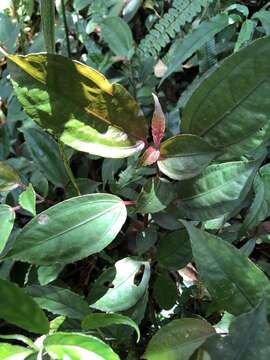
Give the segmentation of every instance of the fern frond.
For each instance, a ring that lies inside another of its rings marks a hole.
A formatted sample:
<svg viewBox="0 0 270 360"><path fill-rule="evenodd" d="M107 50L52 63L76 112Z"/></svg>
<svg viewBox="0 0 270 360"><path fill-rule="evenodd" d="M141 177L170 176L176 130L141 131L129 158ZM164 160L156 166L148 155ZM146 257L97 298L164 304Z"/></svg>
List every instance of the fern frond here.
<svg viewBox="0 0 270 360"><path fill-rule="evenodd" d="M174 0L172 7L169 10L154 26L146 36L140 43L138 48L140 53L144 56L154 56L158 54L171 40L175 38L177 34L185 24L190 23L194 18L198 14L214 0Z"/></svg>

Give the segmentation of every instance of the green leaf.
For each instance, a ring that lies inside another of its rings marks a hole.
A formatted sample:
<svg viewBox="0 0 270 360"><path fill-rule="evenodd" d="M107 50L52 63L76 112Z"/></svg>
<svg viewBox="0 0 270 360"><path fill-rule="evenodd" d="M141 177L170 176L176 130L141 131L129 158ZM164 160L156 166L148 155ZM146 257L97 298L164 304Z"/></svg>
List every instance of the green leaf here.
<svg viewBox="0 0 270 360"><path fill-rule="evenodd" d="M194 135L184 135L180 134L171 138L161 144L160 152L161 160L158 161L158 167L164 174L173 179L180 180L188 179L197 175L219 154L218 150L199 137Z"/></svg>
<svg viewBox="0 0 270 360"><path fill-rule="evenodd" d="M125 58L130 59L134 53L133 40L132 33L128 25L124 20L119 17L108 17L100 23L101 29L101 34L103 39L108 45L111 50L115 55L120 56L127 57Z"/></svg>
<svg viewBox="0 0 270 360"><path fill-rule="evenodd" d="M125 258L116 262L114 268L110 268L99 277L90 291L89 303L91 303L90 307L106 312L117 312L126 310L135 305L144 294L148 286L150 275L150 266L148 262L138 261L131 258Z"/></svg>
<svg viewBox="0 0 270 360"><path fill-rule="evenodd" d="M1 206L0 204L0 253L3 251L8 240L10 234L12 230L15 218L15 213L11 207L7 205L2 204Z"/></svg>
<svg viewBox="0 0 270 360"><path fill-rule="evenodd" d="M270 15L269 11L265 10L266 9L262 9L257 12L253 14L252 19L258 19L261 23L264 30L266 34L266 35L270 35L270 19L269 15Z"/></svg>
<svg viewBox="0 0 270 360"><path fill-rule="evenodd" d="M270 215L270 187L269 189L270 181L270 165L265 165L259 169L258 173L254 179L253 188L255 196L251 205L248 211L241 229L241 233L243 234L259 225L261 221L262 221Z"/></svg>
<svg viewBox="0 0 270 360"><path fill-rule="evenodd" d="M267 298L268 313L270 310L270 282L263 272L240 251L229 243L213 235L198 229L189 223L184 222L189 233L194 259L199 271L199 274L204 282L213 298L218 305L220 309L224 309L234 315L238 315L255 307L263 298Z"/></svg>
<svg viewBox="0 0 270 360"><path fill-rule="evenodd" d="M171 321L170 323L162 327L152 338L149 343L143 356L146 360L189 360L191 356L194 352L214 331L213 327L204 320L184 318Z"/></svg>
<svg viewBox="0 0 270 360"><path fill-rule="evenodd" d="M229 329L229 335L222 337L218 335L209 338L204 346L208 352L212 359L233 360L266 360L270 358L270 346L269 342L270 336L270 329L268 321L264 302L262 302L253 310L248 313L243 314L233 320Z"/></svg>
<svg viewBox="0 0 270 360"><path fill-rule="evenodd" d="M148 132L146 121L136 102L120 84L112 84L99 72L85 65L59 55L41 53L24 56L15 56L9 55L9 68L15 92L26 113L43 128L58 137L63 143L72 147L77 150L110 158L127 157L142 149Z"/></svg>
<svg viewBox="0 0 270 360"><path fill-rule="evenodd" d="M70 263L76 261L103 250L106 246L112 242L120 230L126 219L127 214L125 205L121 199L113 195L107 194L90 194L69 199L51 207L34 218L25 226L16 239L11 250L6 256L10 258L39 265L48 265L56 263Z"/></svg>
<svg viewBox="0 0 270 360"><path fill-rule="evenodd" d="M150 178L144 186L142 190L137 199L136 211L142 213L155 213L165 209L175 196L172 185L168 182L164 180L157 178Z"/></svg>
<svg viewBox="0 0 270 360"><path fill-rule="evenodd" d="M43 334L49 332L49 323L44 313L33 299L28 295L24 291L16 285L6 280L0 279L0 291L1 295L0 300L0 318L8 322L24 329L31 332Z"/></svg>
<svg viewBox="0 0 270 360"><path fill-rule="evenodd" d="M140 331L137 325L133 320L126 316L119 314L112 314L96 313L95 313L87 315L88 316L83 319L82 324L82 329L85 330L101 328L113 325L126 325L131 327L136 330L137 336L137 343L140 339Z"/></svg>
<svg viewBox="0 0 270 360"><path fill-rule="evenodd" d="M20 178L13 168L1 161L0 162L0 192L5 191L10 191L18 187L20 182Z"/></svg>
<svg viewBox="0 0 270 360"><path fill-rule="evenodd" d="M175 71L180 71L182 64L205 44L209 41L213 39L215 35L221 31L230 24L230 17L226 14L220 14L210 19L205 21L200 24L191 32L182 38L177 39L173 44L166 56L166 64L168 64L167 70L165 74L162 79L162 82Z"/></svg>
<svg viewBox="0 0 270 360"><path fill-rule="evenodd" d="M9 343L0 343L0 349L1 359L4 360L23 360L25 359L32 354L34 354L34 351L21 346L8 344Z"/></svg>
<svg viewBox="0 0 270 360"><path fill-rule="evenodd" d="M12 18L3 13L0 13L0 44L7 48L9 51L13 53L16 49L16 40L20 32L20 27L18 23L12 21Z"/></svg>
<svg viewBox="0 0 270 360"><path fill-rule="evenodd" d="M157 246L156 259L160 265L172 271L178 270L182 268L188 264L192 259L192 253L188 234L185 228L177 231L173 232L162 237Z"/></svg>
<svg viewBox="0 0 270 360"><path fill-rule="evenodd" d="M38 279L39 283L42 285L46 285L53 281L57 279L58 276L64 268L65 265L57 263L56 264L47 266L41 266L37 269Z"/></svg>
<svg viewBox="0 0 270 360"><path fill-rule="evenodd" d="M170 310L176 303L178 296L178 292L176 286L176 284L171 277L167 271L164 271L160 273L156 277L153 288L153 293L155 300L161 309Z"/></svg>
<svg viewBox="0 0 270 360"><path fill-rule="evenodd" d="M236 207L240 205L250 189L254 177L261 160L248 160L209 165L199 176L190 180L185 180L178 183L177 191L180 202L180 207L187 218L195 220L205 220L214 219L228 212L233 211Z"/></svg>
<svg viewBox="0 0 270 360"><path fill-rule="evenodd" d="M269 59L270 55L269 38L265 37L254 42L228 58L212 73L199 86L195 91L184 109L181 124L182 132L198 135L202 137L216 147L227 153L227 157L235 157L246 153L251 150L260 146L269 137L270 131L270 125L269 121L270 113L270 104L268 100L268 96L270 89L270 66Z"/></svg>
<svg viewBox="0 0 270 360"><path fill-rule="evenodd" d="M136 250L139 256L143 254L153 247L157 240L158 235L156 230L154 228L150 227L141 231L136 234Z"/></svg>
<svg viewBox="0 0 270 360"><path fill-rule="evenodd" d="M22 208L28 211L33 215L36 216L36 195L34 190L32 184L29 184L25 191L22 192L19 197L19 203Z"/></svg>
<svg viewBox="0 0 270 360"><path fill-rule="evenodd" d="M102 341L95 337L88 335L81 334L75 333L65 333L59 332L54 334L47 336L44 342L44 346L49 355L55 359L67 359L86 360L84 359L99 360L103 359L106 360L120 360L117 354L107 345Z"/></svg>
<svg viewBox="0 0 270 360"><path fill-rule="evenodd" d="M89 307L86 301L82 297L68 289L50 285L44 286L33 285L26 288L27 293L38 303L41 308L46 310L54 314L63 315L75 319L81 319L89 313Z"/></svg>
<svg viewBox="0 0 270 360"><path fill-rule="evenodd" d="M69 180L61 157L57 143L53 140L52 136L49 135L37 127L23 128L22 130L27 146L28 151L29 151L32 158L40 170L48 180L54 184L55 186L64 187L66 186Z"/></svg>
<svg viewBox="0 0 270 360"><path fill-rule="evenodd" d="M253 35L256 28L256 23L254 20L246 19L243 24L242 23L241 29L236 42L234 50L235 52L239 50L242 47L246 45L252 40Z"/></svg>

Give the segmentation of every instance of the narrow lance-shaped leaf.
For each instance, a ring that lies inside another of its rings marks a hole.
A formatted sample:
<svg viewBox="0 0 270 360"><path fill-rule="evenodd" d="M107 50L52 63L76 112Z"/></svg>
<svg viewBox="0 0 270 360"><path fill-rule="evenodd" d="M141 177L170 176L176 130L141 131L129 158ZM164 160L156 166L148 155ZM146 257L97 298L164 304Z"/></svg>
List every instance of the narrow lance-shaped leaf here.
<svg viewBox="0 0 270 360"><path fill-rule="evenodd" d="M126 316L120 314L102 313L95 313L87 315L83 320L82 323L82 329L84 330L101 328L113 325L124 325L132 327L136 331L137 335L137 341L141 340L140 339L140 331L137 325L133 320Z"/></svg>
<svg viewBox="0 0 270 360"><path fill-rule="evenodd" d="M151 127L152 129L152 135L155 146L159 148L162 138L163 140L165 129L165 124L166 126L165 120L165 116L161 107L158 97L154 94L153 93L154 103L155 108L153 114Z"/></svg>
<svg viewBox="0 0 270 360"><path fill-rule="evenodd" d="M168 64L167 70L165 74L162 79L162 82L175 71L180 71L182 64L204 45L208 41L213 39L215 35L221 31L229 25L232 21L227 14L220 14L210 19L205 21L200 24L192 31L182 38L176 39L170 49L168 53L165 57L165 63Z"/></svg>
<svg viewBox="0 0 270 360"><path fill-rule="evenodd" d="M181 124L182 132L198 135L202 137L218 148L227 153L226 158L234 158L260 146L269 137L270 131L270 125L269 121L270 113L270 104L268 100L268 95L270 91L270 64L269 59L270 55L269 36L256 41L229 57L212 73L199 86L195 91L184 109Z"/></svg>
<svg viewBox="0 0 270 360"><path fill-rule="evenodd" d="M7 205L3 204L4 205L0 205L0 254L4 249L6 244L13 227L14 222L15 218L15 213L11 207Z"/></svg>
<svg viewBox="0 0 270 360"><path fill-rule="evenodd" d="M0 318L10 323L20 327L31 332L38 333L47 333L49 329L49 323L43 311L39 307L37 303L28 295L21 289L16 285L6 280L0 279L0 291L1 295L0 300Z"/></svg>
<svg viewBox="0 0 270 360"><path fill-rule="evenodd" d="M23 261L39 265L48 265L56 263L70 263L86 257L103 249L114 240L126 219L127 212L124 204L122 200L114 195L106 194L90 194L69 199L51 207L34 218L21 231L7 257L17 260Z"/></svg>
<svg viewBox="0 0 270 360"><path fill-rule="evenodd" d="M207 287L210 293L221 310L226 310L234 315L238 315L255 307L262 299L266 299L268 314L270 311L270 282L263 272L240 251L232 245L224 240L213 235L196 228L188 222L184 222L189 233L194 259L199 271L199 274Z"/></svg>
<svg viewBox="0 0 270 360"><path fill-rule="evenodd" d="M80 63L59 55L41 53L24 56L16 56L8 55L10 72L15 92L24 109L29 116L43 128L56 136L64 143L78 150L106 157L118 158L130 156L143 148L147 134L147 126L146 121L136 102L120 84L112 84L99 72Z"/></svg>

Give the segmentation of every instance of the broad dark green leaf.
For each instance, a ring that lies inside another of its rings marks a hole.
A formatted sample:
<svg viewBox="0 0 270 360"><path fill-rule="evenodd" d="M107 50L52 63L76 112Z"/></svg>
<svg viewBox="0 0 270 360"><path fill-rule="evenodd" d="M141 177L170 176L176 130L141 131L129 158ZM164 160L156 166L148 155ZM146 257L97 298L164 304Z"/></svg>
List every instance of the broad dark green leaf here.
<svg viewBox="0 0 270 360"><path fill-rule="evenodd" d="M166 64L168 64L167 70L165 74L162 79L162 82L175 71L180 71L182 65L188 58L202 47L206 42L210 40L218 33L230 24L230 17L226 14L220 14L210 19L205 21L204 21L196 27L193 31L188 33L187 35L176 40L173 44L165 58L166 58Z"/></svg>
<svg viewBox="0 0 270 360"><path fill-rule="evenodd" d="M88 359L95 360L120 360L117 354L107 345L104 342L93 336L76 333L65 333L59 332L54 334L47 336L44 342L44 346L49 355L56 359L69 359L84 360Z"/></svg>
<svg viewBox="0 0 270 360"><path fill-rule="evenodd" d="M6 257L39 265L50 265L56 263L70 263L84 258L105 248L108 244L112 242L120 230L126 219L126 208L122 200L114 195L106 194L90 194L69 199L51 207L34 218L25 226L18 236L11 250Z"/></svg>
<svg viewBox="0 0 270 360"><path fill-rule="evenodd" d="M156 258L160 265L168 269L173 271L178 270L182 268L188 264L192 259L192 253L188 234L185 228L180 230L176 231L162 237L159 242L157 247Z"/></svg>
<svg viewBox="0 0 270 360"><path fill-rule="evenodd" d="M29 212L33 215L36 216L36 195L34 190L32 184L28 184L30 185L20 194L19 199L19 203L21 207Z"/></svg>
<svg viewBox="0 0 270 360"><path fill-rule="evenodd" d="M27 293L38 303L41 308L51 312L51 313L59 315L63 315L75 319L81 319L85 317L89 312L89 307L86 301L82 297L68 289L50 285L44 286L33 285L26 288Z"/></svg>
<svg viewBox="0 0 270 360"><path fill-rule="evenodd" d="M49 332L49 324L48 320L43 312L35 301L20 288L16 285L6 280L0 279L0 318L8 322L24 329L31 332L43 334Z"/></svg>
<svg viewBox="0 0 270 360"><path fill-rule="evenodd" d="M235 157L243 154L261 145L270 136L270 125L269 121L270 113L270 104L268 100L268 95L270 91L270 64L269 59L270 55L269 38L265 37L256 41L228 58L204 81L200 85L195 91L189 100L184 110L181 124L182 132L198 135L202 137L213 145L227 153L227 157Z"/></svg>
<svg viewBox="0 0 270 360"><path fill-rule="evenodd" d="M140 331L137 325L133 320L126 316L119 314L115 314L107 313L109 314L99 313L93 313L88 315L83 319L82 324L82 329L85 330L101 328L113 325L126 325L131 327L136 330L137 336L137 341L141 340L140 339Z"/></svg>
<svg viewBox="0 0 270 360"><path fill-rule="evenodd" d="M210 355L211 359L234 360L268 360L270 357L270 345L269 341L270 337L270 329L265 308L265 304L261 303L253 310L248 313L243 314L233 320L229 329L229 335L223 337L216 335L208 339L204 347Z"/></svg>
<svg viewBox="0 0 270 360"><path fill-rule="evenodd" d="M0 192L5 191L9 191L14 189L18 187L20 182L20 178L18 174L16 173L14 169L7 164L1 161L0 162Z"/></svg>
<svg viewBox="0 0 270 360"><path fill-rule="evenodd" d="M161 179L155 178L151 178L144 186L141 192L138 197L136 204L136 211L142 213L155 213L165 209L175 196L174 188L169 182Z"/></svg>
<svg viewBox="0 0 270 360"><path fill-rule="evenodd" d="M254 179L253 188L255 196L246 216L246 217L242 226L241 231L243 233L252 229L259 225L261 221L262 221L270 215L270 165L265 165L259 169L258 173Z"/></svg>
<svg viewBox="0 0 270 360"><path fill-rule="evenodd" d="M117 261L114 268L110 268L99 277L90 292L89 302L91 307L106 312L117 312L126 310L135 305L144 294L147 289L150 276L150 263L136 260L129 258L124 258L124 259Z"/></svg>
<svg viewBox="0 0 270 360"><path fill-rule="evenodd" d="M28 149L32 158L37 165L39 169L50 182L57 186L64 187L66 186L69 180L60 154L58 146L55 140L48 134L43 131L37 127L33 128L28 127L22 129L27 146Z"/></svg>
<svg viewBox="0 0 270 360"><path fill-rule="evenodd" d="M236 316L237 315L250 310L256 306L263 298L267 299L268 313L270 310L270 282L263 272L239 250L229 243L213 235L198 229L189 223L185 222L185 225L189 233L194 258L201 277L208 289L214 300L219 306L220 309L224 309Z"/></svg>
<svg viewBox="0 0 270 360"><path fill-rule="evenodd" d="M210 165L196 178L189 180L185 180L178 183L178 198L180 199L179 206L183 211L183 214L193 220L206 220L213 219L232 211L240 205L250 189L254 177L261 160L237 161Z"/></svg>
<svg viewBox="0 0 270 360"><path fill-rule="evenodd" d="M22 360L26 359L29 356L34 353L34 351L21 346L8 344L9 343L0 343L0 355L2 360Z"/></svg>
<svg viewBox="0 0 270 360"><path fill-rule="evenodd" d="M170 178L177 180L184 180L196 176L219 154L218 150L201 138L194 135L186 135L182 134L171 138L161 144L160 153L161 160L158 161L158 166L161 171Z"/></svg>
<svg viewBox="0 0 270 360"><path fill-rule="evenodd" d="M178 296L178 292L176 286L176 284L170 276L168 272L164 271L162 272L157 274L157 276L154 283L153 289L153 293L155 300L161 309L170 310L176 303Z"/></svg>
<svg viewBox="0 0 270 360"><path fill-rule="evenodd" d="M127 57L125 58L130 59L134 53L133 38L130 28L126 22L122 18L118 17L107 17L101 24L101 34L103 39L108 45L111 50L115 55L120 56Z"/></svg>
<svg viewBox="0 0 270 360"><path fill-rule="evenodd" d="M137 233L136 238L136 250L139 256L143 254L153 247L157 240L158 236L157 231L154 229L156 228L149 227Z"/></svg>
<svg viewBox="0 0 270 360"><path fill-rule="evenodd" d="M204 320L184 318L171 321L170 323L164 326L153 336L148 345L145 353L142 357L148 360L189 360L191 356L194 352L210 335L214 333L214 328Z"/></svg>
<svg viewBox="0 0 270 360"><path fill-rule="evenodd" d="M6 244L13 227L14 222L15 218L15 213L11 207L3 204L4 205L0 205L0 254L4 249Z"/></svg>
<svg viewBox="0 0 270 360"><path fill-rule="evenodd" d="M147 126L146 121L136 102L120 84L112 84L99 72L87 66L59 55L41 53L24 56L15 56L9 55L9 68L15 92L24 109L29 116L43 128L56 136L64 143L78 150L110 158L127 157L142 149L147 135Z"/></svg>

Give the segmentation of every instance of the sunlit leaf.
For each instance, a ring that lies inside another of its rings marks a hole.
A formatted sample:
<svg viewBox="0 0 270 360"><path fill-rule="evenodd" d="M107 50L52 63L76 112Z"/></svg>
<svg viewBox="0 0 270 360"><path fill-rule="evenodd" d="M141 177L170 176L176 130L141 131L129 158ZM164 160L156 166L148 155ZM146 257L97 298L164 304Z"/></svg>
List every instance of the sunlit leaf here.
<svg viewBox="0 0 270 360"><path fill-rule="evenodd" d="M145 119L136 102L120 84L112 84L99 72L87 66L59 55L41 53L24 56L15 56L9 55L9 68L15 92L26 113L44 129L58 137L62 142L78 150L106 157L127 157L142 149L147 135L147 127Z"/></svg>
<svg viewBox="0 0 270 360"><path fill-rule="evenodd" d="M0 191L9 191L14 189L18 187L20 182L20 180L19 176L12 167L1 161L0 162Z"/></svg>
<svg viewBox="0 0 270 360"><path fill-rule="evenodd" d="M49 208L34 218L25 226L16 239L11 250L6 257L39 265L48 265L56 263L70 263L79 260L92 254L100 251L113 241L126 219L126 208L122 200L114 195L106 194L90 194L69 199Z"/></svg>
<svg viewBox="0 0 270 360"><path fill-rule="evenodd" d="M15 213L11 207L7 205L2 204L1 206L0 204L0 254L4 249L6 244L13 227L14 222L15 218Z"/></svg>

